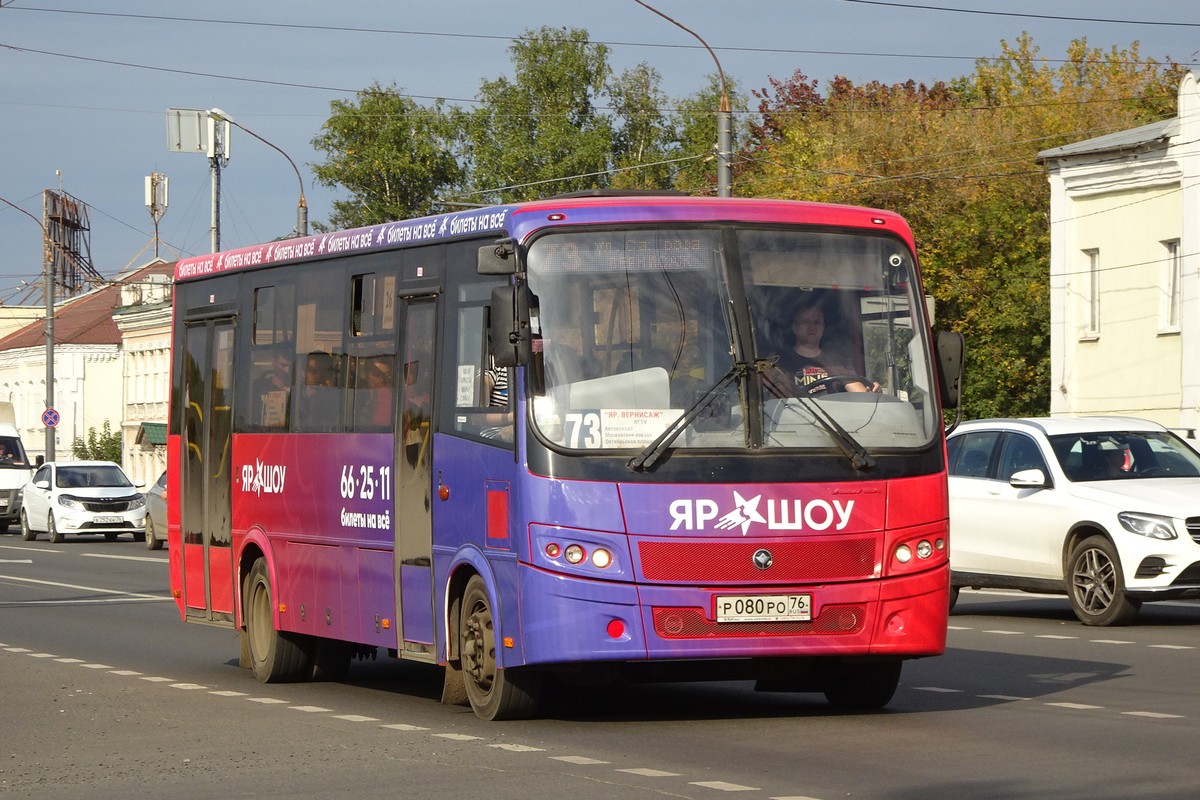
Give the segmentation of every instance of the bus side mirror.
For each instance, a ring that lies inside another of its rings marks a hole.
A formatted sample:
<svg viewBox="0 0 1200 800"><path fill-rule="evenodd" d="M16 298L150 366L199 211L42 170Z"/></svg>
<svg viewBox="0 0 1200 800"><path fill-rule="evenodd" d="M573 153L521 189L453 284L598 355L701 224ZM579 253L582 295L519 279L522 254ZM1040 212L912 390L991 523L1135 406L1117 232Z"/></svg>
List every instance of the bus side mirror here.
<svg viewBox="0 0 1200 800"><path fill-rule="evenodd" d="M512 238L503 238L491 244L480 247L478 251L477 273L481 275L511 275L517 273L516 245Z"/></svg>
<svg viewBox="0 0 1200 800"><path fill-rule="evenodd" d="M521 366L529 363L532 349L532 339L529 325L528 296L524 286L496 286L492 291L489 318L489 350L497 367Z"/></svg>
<svg viewBox="0 0 1200 800"><path fill-rule="evenodd" d="M961 400L961 382L963 377L965 344L963 334L945 331L937 333L935 345L938 368L939 394L943 408L958 408Z"/></svg>

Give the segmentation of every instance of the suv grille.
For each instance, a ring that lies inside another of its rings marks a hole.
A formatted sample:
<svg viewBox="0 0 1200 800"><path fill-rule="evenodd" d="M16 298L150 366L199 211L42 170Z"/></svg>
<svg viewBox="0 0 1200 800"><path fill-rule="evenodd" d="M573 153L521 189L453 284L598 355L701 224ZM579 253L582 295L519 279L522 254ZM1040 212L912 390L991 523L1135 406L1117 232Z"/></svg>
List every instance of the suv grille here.
<svg viewBox="0 0 1200 800"><path fill-rule="evenodd" d="M1200 517L1190 517L1185 520L1187 531L1194 542L1200 544Z"/></svg>

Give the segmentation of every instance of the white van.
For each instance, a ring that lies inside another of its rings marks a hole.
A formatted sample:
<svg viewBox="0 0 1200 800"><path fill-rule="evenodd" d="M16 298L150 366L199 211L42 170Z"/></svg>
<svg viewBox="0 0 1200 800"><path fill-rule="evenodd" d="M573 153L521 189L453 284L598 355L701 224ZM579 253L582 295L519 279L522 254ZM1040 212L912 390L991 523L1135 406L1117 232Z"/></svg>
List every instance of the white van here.
<svg viewBox="0 0 1200 800"><path fill-rule="evenodd" d="M15 423L15 412L11 403L0 402L0 531L8 530L9 526L18 523L21 504L21 490L30 479L33 467L28 458Z"/></svg>

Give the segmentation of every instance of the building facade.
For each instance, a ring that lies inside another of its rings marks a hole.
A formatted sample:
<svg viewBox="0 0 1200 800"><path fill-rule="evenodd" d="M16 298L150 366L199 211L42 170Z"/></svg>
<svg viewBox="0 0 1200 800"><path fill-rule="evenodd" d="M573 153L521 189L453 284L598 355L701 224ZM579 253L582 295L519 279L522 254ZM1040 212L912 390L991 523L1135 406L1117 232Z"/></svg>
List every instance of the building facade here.
<svg viewBox="0 0 1200 800"><path fill-rule="evenodd" d="M1179 87L1177 117L1141 127L1044 151L1038 157L1048 171L1051 193L1051 415L1126 414L1152 419L1171 428L1196 431L1200 421L1200 291L1200 157L1195 143L1200 139L1200 88L1196 73L1186 73Z"/></svg>

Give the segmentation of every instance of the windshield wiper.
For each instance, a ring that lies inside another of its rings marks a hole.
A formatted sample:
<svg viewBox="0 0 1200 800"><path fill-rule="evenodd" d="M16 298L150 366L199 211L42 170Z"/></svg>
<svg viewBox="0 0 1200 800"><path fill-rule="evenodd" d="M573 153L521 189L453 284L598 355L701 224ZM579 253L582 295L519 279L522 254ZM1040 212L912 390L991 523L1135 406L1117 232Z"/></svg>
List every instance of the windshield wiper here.
<svg viewBox="0 0 1200 800"><path fill-rule="evenodd" d="M739 380L756 367L749 362L735 362L724 376L713 385L664 431L644 448L638 455L628 461L626 465L629 470L637 472L649 470L667 450L676 438L706 410L727 387Z"/></svg>
<svg viewBox="0 0 1200 800"><path fill-rule="evenodd" d="M770 371L772 380L765 380L764 383L777 398L784 399L786 395L799 401L812 416L814 420L830 437L856 470L868 469L875 466L875 460L859 442L811 397L803 396L795 392L789 376L772 359L756 362L760 371Z"/></svg>

